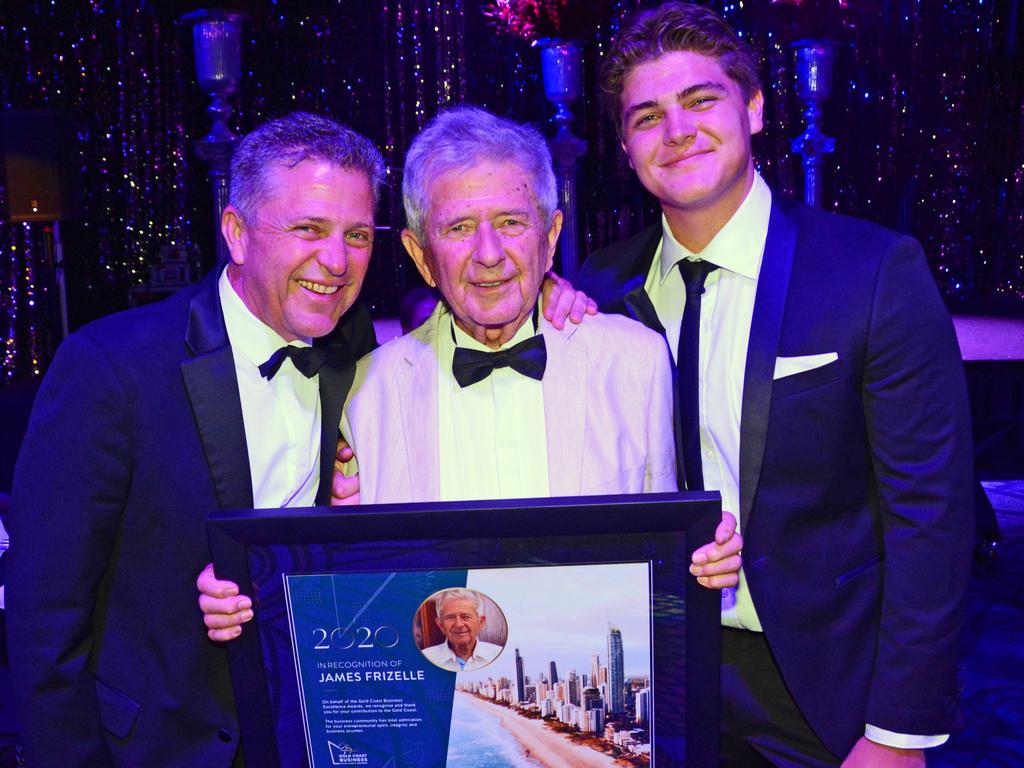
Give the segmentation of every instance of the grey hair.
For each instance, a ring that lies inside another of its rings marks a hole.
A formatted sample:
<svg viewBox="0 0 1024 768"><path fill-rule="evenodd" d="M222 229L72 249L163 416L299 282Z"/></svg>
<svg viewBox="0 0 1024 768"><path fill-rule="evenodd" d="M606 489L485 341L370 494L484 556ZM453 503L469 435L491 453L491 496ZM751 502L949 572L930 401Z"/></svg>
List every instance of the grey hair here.
<svg viewBox="0 0 1024 768"><path fill-rule="evenodd" d="M478 107L460 106L438 114L414 139L406 155L403 178L403 200L408 228L422 241L425 235L424 229L430 205L430 188L435 179L450 171L466 169L483 160L515 163L531 176L540 213L546 226L550 225L558 203L556 183L550 153L544 138L536 128L494 115Z"/></svg>
<svg viewBox="0 0 1024 768"><path fill-rule="evenodd" d="M478 617L482 614L482 603L478 594L473 590L462 588L452 588L441 591L435 598L435 607L438 618L442 616L443 605L448 602L454 600L466 600L473 603Z"/></svg>
<svg viewBox="0 0 1024 768"><path fill-rule="evenodd" d="M328 162L349 170L364 171L370 179L375 205L386 173L382 155L370 140L331 119L304 112L293 112L281 118L262 124L243 138L232 156L229 201L240 213L243 220L251 223L258 207L269 191L268 170L276 166L294 167L304 160Z"/></svg>

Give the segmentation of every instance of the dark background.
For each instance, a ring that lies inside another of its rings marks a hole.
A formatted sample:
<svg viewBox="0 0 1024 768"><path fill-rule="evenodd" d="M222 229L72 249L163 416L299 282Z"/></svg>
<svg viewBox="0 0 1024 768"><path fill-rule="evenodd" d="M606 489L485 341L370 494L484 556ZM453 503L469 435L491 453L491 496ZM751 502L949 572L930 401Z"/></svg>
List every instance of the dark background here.
<svg viewBox="0 0 1024 768"><path fill-rule="evenodd" d="M754 140L758 167L777 192L802 195L801 158L790 151L790 142L805 126L794 90L792 39L826 35L839 41L832 96L824 108L824 131L837 139L835 153L826 159L824 206L915 234L925 246L937 281L952 312L1024 315L1024 65L1019 54L1022 32L1015 0L751 0L744 4L709 2L750 39L759 53L766 100L766 130ZM72 328L130 304L130 291L146 285L163 245L189 247L196 277L213 264L212 203L204 164L192 145L209 130L208 99L195 84L191 32L177 20L202 2L6 2L0 20L0 109L61 109L72 124L67 143L82 215L60 223L68 274L68 303ZM378 213L378 224L402 227L398 190L402 154L414 134L440 107L466 101L539 126L550 136L553 107L543 99L537 51L519 38L499 33L484 15L481 0L377 0L370 2L262 2L228 3L251 14L243 52L243 79L232 123L239 133L296 108L328 114L373 138L386 153L391 182ZM0 223L0 325L6 338L0 362L0 388L42 375L60 337L55 291L46 248L45 223ZM582 251L614 241L654 220L655 208L633 179L596 97L574 104L575 131L589 143L579 176ZM395 314L402 293L420 282L394 234L381 232L364 293L377 315ZM568 2L567 16L585 26L586 93L595 94L595 68L625 13L642 4L636 0Z"/></svg>

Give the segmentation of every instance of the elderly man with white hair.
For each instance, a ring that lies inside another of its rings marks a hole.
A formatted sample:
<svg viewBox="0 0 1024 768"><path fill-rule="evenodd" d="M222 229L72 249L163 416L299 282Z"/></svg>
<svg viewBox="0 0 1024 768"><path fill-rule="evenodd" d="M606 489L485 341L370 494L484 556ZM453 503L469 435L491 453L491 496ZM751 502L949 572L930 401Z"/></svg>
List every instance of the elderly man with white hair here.
<svg viewBox="0 0 1024 768"><path fill-rule="evenodd" d="M436 623L445 637L445 641L422 649L423 655L436 666L452 671L472 671L487 666L502 652L503 646L480 640L479 635L486 625L487 617L483 614L480 597L475 590L460 588L453 588L441 591L435 598Z"/></svg>
<svg viewBox="0 0 1024 768"><path fill-rule="evenodd" d="M362 503L588 495L676 490L674 441L671 426L672 392L668 351L661 337L624 316L598 315L559 331L536 312L541 282L553 259L562 222L548 148L536 130L470 107L460 107L438 115L414 140L406 157L402 191L408 221L401 240L426 282L439 290L443 300L422 327L360 360L341 428L357 456Z"/></svg>

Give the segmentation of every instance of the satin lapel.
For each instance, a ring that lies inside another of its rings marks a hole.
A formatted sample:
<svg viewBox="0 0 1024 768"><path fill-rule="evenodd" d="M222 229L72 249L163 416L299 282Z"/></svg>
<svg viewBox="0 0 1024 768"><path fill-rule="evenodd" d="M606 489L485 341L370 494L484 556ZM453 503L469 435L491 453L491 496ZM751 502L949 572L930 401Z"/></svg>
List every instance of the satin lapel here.
<svg viewBox="0 0 1024 768"><path fill-rule="evenodd" d="M582 462L585 433L586 397L587 351L583 340L574 338L581 328L570 325L563 333L553 328L542 317L541 324L547 350L547 364L542 382L543 388L549 475L549 491L551 496L576 496L582 492Z"/></svg>
<svg viewBox="0 0 1024 768"><path fill-rule="evenodd" d="M650 233L632 261L626 281L622 287L625 308L633 318L650 328L664 335L664 330L653 305L644 288L649 272L663 235L662 225L658 224L650 228Z"/></svg>
<svg viewBox="0 0 1024 768"><path fill-rule="evenodd" d="M317 505L326 505L330 503L330 492L334 469L334 459L336 454L342 408L355 375L355 357L348 345L338 334L332 334L330 340L322 345L329 353L329 359L318 375L321 411L320 479L316 500Z"/></svg>
<svg viewBox="0 0 1024 768"><path fill-rule="evenodd" d="M770 409L773 377L798 231L794 206L783 201L775 200L772 205L766 245L758 280L746 361L741 419L740 456L740 524L746 526L756 492L764 456Z"/></svg>
<svg viewBox="0 0 1024 768"><path fill-rule="evenodd" d="M440 483L438 413L438 363L434 349L439 327L447 328L447 313L442 313L439 308L422 326L411 334L416 344L411 344L404 360L410 369L394 371L401 410L401 423L393 426L400 428L401 435L385 435L382 439L403 440L406 453L407 473L411 485L406 496L395 497L436 502L440 497Z"/></svg>
<svg viewBox="0 0 1024 768"><path fill-rule="evenodd" d="M661 323L654 306L644 288L644 281L640 281L640 283L624 295L624 302L631 317L653 330L665 336L665 330Z"/></svg>
<svg viewBox="0 0 1024 768"><path fill-rule="evenodd" d="M221 311L218 290L219 272L214 272L203 280L190 302L185 344L190 357L181 363L182 374L196 424L204 449L220 509L249 508L253 506L252 487L245 433L234 363Z"/></svg>

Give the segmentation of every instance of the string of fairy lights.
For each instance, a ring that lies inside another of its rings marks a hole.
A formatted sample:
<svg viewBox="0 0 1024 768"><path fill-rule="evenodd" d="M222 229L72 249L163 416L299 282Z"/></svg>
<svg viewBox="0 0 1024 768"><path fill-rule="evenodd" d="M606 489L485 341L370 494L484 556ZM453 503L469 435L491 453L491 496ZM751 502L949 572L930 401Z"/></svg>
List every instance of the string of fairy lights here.
<svg viewBox="0 0 1024 768"><path fill-rule="evenodd" d="M945 0L939 3L847 0L831 98L824 106L824 131L837 139L836 152L826 158L825 206L914 233L924 245L941 289L953 309L991 307L1024 310L1024 72L1018 52L1024 35L1009 4L1000 0ZM151 265L164 245L194 246L209 266L214 238L205 168L192 146L208 129L207 100L195 84L190 35L173 4L31 0L6 7L0 22L0 109L55 108L76 118L75 153L83 215L61 225L69 274L68 292L73 326L128 304L129 288L147 283ZM378 215L383 226L401 227L400 180L402 154L417 130L446 105L470 101L550 130L551 105L544 100L536 51L524 40L498 33L483 13L484 0L379 0L373 3L323 2L290 3L266 1L247 28L242 77L233 123L239 132L296 108L329 114L376 140L386 155L389 183ZM633 179L596 97L596 67L624 18L640 0L616 0L585 44L585 97L573 107L576 132L589 143L579 171L579 211L585 252L618 239L655 219L656 210ZM5 338L0 364L0 385L42 374L59 340L54 279L44 223L0 223L0 320ZM804 129L788 38L764 22L767 7L798 0L711 2L752 42L760 57L765 91L766 129L754 140L758 167L777 191L798 197L802 188L801 158L791 152L790 141ZM415 277L393 233L381 232L365 293L376 312L391 313Z"/></svg>

